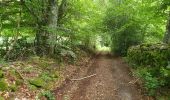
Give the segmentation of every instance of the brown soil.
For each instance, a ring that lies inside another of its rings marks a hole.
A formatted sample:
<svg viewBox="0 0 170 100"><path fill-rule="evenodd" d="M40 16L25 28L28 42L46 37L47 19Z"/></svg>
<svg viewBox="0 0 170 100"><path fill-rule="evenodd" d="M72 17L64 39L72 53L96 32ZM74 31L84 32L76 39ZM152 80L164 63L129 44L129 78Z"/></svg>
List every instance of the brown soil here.
<svg viewBox="0 0 170 100"><path fill-rule="evenodd" d="M102 55L98 56L92 60L91 61L92 65L88 65L85 67L82 66L72 77L68 78L62 86L54 91L54 92L56 96L56 100L149 100L149 98L141 94L141 91L138 85L135 83L138 81L134 78L132 76L128 66L127 65L121 58L117 57L110 57L105 55ZM79 80L73 80L71 79L81 79ZM94 75L90 77L87 77L91 75Z"/></svg>

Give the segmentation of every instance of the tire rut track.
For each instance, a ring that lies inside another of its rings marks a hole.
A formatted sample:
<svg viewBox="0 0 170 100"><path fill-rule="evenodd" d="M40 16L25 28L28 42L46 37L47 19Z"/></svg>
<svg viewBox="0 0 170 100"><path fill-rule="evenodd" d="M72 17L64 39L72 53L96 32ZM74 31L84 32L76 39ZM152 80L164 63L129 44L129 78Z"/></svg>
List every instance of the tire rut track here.
<svg viewBox="0 0 170 100"><path fill-rule="evenodd" d="M130 76L130 71L128 65L125 63L124 63L122 59L117 57L118 58L113 58L109 56L105 55L100 55L95 58L93 64L90 66L86 67L82 67L82 68L74 77L74 79L84 77L91 75L96 74L95 76L80 80L76 81L70 81L70 83L64 86L62 90L63 92L59 93L62 95L58 96L58 94L56 94L57 96L55 97L61 97L56 99L59 100L148 100L148 97L145 96L141 94L140 87L135 84L129 84L130 81L134 80L134 79L131 74Z"/></svg>

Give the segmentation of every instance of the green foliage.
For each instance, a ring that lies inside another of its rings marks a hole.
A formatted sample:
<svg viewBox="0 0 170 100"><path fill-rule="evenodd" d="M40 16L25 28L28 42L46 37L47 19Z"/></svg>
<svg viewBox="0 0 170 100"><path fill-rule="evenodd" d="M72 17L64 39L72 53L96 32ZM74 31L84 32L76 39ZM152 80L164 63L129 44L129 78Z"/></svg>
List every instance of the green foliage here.
<svg viewBox="0 0 170 100"><path fill-rule="evenodd" d="M17 79L16 81L16 85L22 85L24 83L22 79Z"/></svg>
<svg viewBox="0 0 170 100"><path fill-rule="evenodd" d="M134 46L130 48L129 48L127 56L129 61L139 66L143 66L158 67L166 67L168 64L168 62L170 58L170 46L166 44L141 44L143 45Z"/></svg>
<svg viewBox="0 0 170 100"><path fill-rule="evenodd" d="M160 71L159 69L161 79L165 81L164 84L164 86L170 86L170 69L162 67L161 66Z"/></svg>
<svg viewBox="0 0 170 100"><path fill-rule="evenodd" d="M105 8L107 4L106 0L98 2L99 1L85 0L42 0L36 1L22 0L16 1L18 0L14 0L9 2L7 1L1 1L2 8L0 11L0 30L1 34L0 45L0 56L8 60L21 59L28 56L36 54L39 56L47 55L52 57L56 55L60 56L67 55L69 56L68 59L74 60L76 57L74 50L74 47L78 45L84 45L88 48L94 47L96 40L96 34L102 34L103 25L101 24L105 9L102 9L103 5ZM71 48L70 50L62 51L59 45L63 45L63 46ZM53 51L58 51L53 54L49 53ZM57 10L51 11L55 6ZM98 4L102 2L106 5ZM56 49L51 51L51 48ZM9 50L11 53L7 54Z"/></svg>
<svg viewBox="0 0 170 100"><path fill-rule="evenodd" d="M0 71L0 78L3 78L4 74L4 73L1 69Z"/></svg>
<svg viewBox="0 0 170 100"><path fill-rule="evenodd" d="M54 72L53 70L50 74L50 77L55 78L59 78L60 75L59 72L54 70Z"/></svg>
<svg viewBox="0 0 170 100"><path fill-rule="evenodd" d="M165 25L170 8L170 4L169 0L9 0L1 0L0 3L1 8L0 11L0 58L7 60L15 60L22 59L26 57L34 55L31 62L37 64L38 68L41 73L38 78L32 79L29 81L32 86L43 87L51 84L54 80L59 78L59 74L55 71L51 71L52 68L50 67L49 62L36 56L48 56L53 57L61 61L65 61L73 64L78 58L77 47L82 46L82 50L89 52L87 53L95 52L96 48L111 47L113 54L126 56L128 50L128 60L132 63L147 69L144 71L139 72L139 76L141 76L145 82L145 87L153 94L156 89L162 86L169 86L170 82L170 65L168 61L170 60L170 47L165 44L158 44L154 45L148 44L137 45L141 43L156 43L162 41L162 38L165 32ZM16 81L16 85L21 85L23 82L20 75L17 75L15 71L11 76L15 76ZM34 67L26 67L23 72L28 74L34 71ZM48 99L51 98L50 92L44 92ZM0 78L4 78L4 72L0 71ZM13 92L16 90L15 86L9 86ZM106 50L110 51L110 48L103 48L102 50ZM139 45L128 49L129 46ZM5 81L0 83L1 84L5 85ZM43 70L49 70L44 72Z"/></svg>
<svg viewBox="0 0 170 100"><path fill-rule="evenodd" d="M127 51L128 48L133 45L136 45L142 42L142 34L139 34L141 33L136 31L140 30L136 27L138 26L134 24L128 25L124 24L126 25L121 27L123 27L123 29L116 31L118 32L113 32L112 35L112 43L111 47L113 54L118 55L124 55L122 56L126 55Z"/></svg>
<svg viewBox="0 0 170 100"><path fill-rule="evenodd" d="M141 78L144 82L144 86L148 92L150 96L151 94L153 97L156 93L156 90L161 87L161 85L164 83L160 82L159 78L156 77L151 74L151 70L148 68L138 68L136 71L137 76Z"/></svg>
<svg viewBox="0 0 170 100"><path fill-rule="evenodd" d="M59 74L57 74L54 72L49 72L51 73L47 72L43 72L39 77L45 81L47 82L52 81L56 78L60 77L57 75Z"/></svg>
<svg viewBox="0 0 170 100"><path fill-rule="evenodd" d="M128 52L128 56L127 57L128 61L132 64L135 64L132 66L135 66L137 76L141 78L143 81L144 82L144 86L149 93L149 95L155 96L158 91L157 91L163 87L169 87L170 85L170 71L169 67L170 55L170 46L166 44L160 43L156 43L158 44L143 44L129 48Z"/></svg>
<svg viewBox="0 0 170 100"><path fill-rule="evenodd" d="M62 55L60 56L69 56L74 59L76 58L76 56L74 52L72 51L66 50L62 50L60 54Z"/></svg>
<svg viewBox="0 0 170 100"><path fill-rule="evenodd" d="M17 86L13 84L14 85L10 85L9 88L12 92L18 91L17 90Z"/></svg>
<svg viewBox="0 0 170 100"><path fill-rule="evenodd" d="M8 85L6 81L4 79L0 79L0 91L4 91L8 90Z"/></svg>
<svg viewBox="0 0 170 100"><path fill-rule="evenodd" d="M166 30L165 29L165 22L167 19L168 10L164 11L160 10L161 6L164 5L163 8L164 6L167 10L167 5L169 8L169 1L160 0L156 1L151 0L143 1L137 0L139 1L133 0L127 0L121 1L113 0L109 2L111 3L110 4L106 11L106 15L104 18L104 25L106 26L104 31L106 31L111 34L112 38L112 43L111 47L114 54L122 55L126 55L127 49L129 47L133 45L136 45L140 43L156 43L161 42L164 34ZM160 12L165 12L163 13Z"/></svg>
<svg viewBox="0 0 170 100"><path fill-rule="evenodd" d="M48 100L55 100L55 98L54 94L50 91L44 91L40 94L39 98L43 97L43 96Z"/></svg>
<svg viewBox="0 0 170 100"><path fill-rule="evenodd" d="M1 50L0 55L0 57L5 59L6 60L13 60L21 57L22 58L27 57L34 54L33 50L29 49L33 46L33 42L28 41L26 40L30 38L26 37L20 37L16 40L15 41L12 37L8 37L7 36L7 40L3 38L6 38L6 37L2 37L4 36L0 37L4 40L1 40L2 43L0 45L0 52Z"/></svg>
<svg viewBox="0 0 170 100"><path fill-rule="evenodd" d="M4 98L0 96L0 100L6 100Z"/></svg>
<svg viewBox="0 0 170 100"><path fill-rule="evenodd" d="M30 80L29 81L30 84L35 86L39 88L43 87L45 84L46 83L43 79L39 78L35 78Z"/></svg>
<svg viewBox="0 0 170 100"><path fill-rule="evenodd" d="M43 73L40 77L41 77L41 79L45 80L47 82L53 80L49 75L49 73L45 73L47 74Z"/></svg>
<svg viewBox="0 0 170 100"><path fill-rule="evenodd" d="M116 4L119 2L114 1L114 4L111 5L106 12L106 15L104 19L104 25L106 25L107 32L111 34L111 39L112 43L111 47L113 54L118 55L126 55L126 54L128 47L133 46L131 45L136 45L142 42L143 40L142 26L138 23L140 23L140 20L137 19L135 15L136 13L132 11L136 9L131 8L133 9L128 8L129 5L126 5L131 3L133 2L126 1L124 5L124 3L120 4ZM133 12L133 16L132 14Z"/></svg>

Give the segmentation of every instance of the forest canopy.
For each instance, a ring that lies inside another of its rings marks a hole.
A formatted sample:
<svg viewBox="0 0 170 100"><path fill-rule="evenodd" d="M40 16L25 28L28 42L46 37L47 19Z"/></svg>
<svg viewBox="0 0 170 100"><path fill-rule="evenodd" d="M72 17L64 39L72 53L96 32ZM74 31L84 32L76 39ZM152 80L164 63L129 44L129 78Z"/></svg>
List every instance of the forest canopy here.
<svg viewBox="0 0 170 100"><path fill-rule="evenodd" d="M37 55L51 55L55 54L60 47L59 46L73 47L75 45L84 45L88 48L95 49L105 45L111 48L113 54L120 55L126 55L128 47L142 43L155 43L162 42L169 43L169 9L169 0L155 0L157 1L149 0L146 1L140 0L89 0L1 0L0 3L1 8L0 11L0 19L1 44L2 56L5 56L5 58L13 58L11 55L12 51L23 51L20 49L27 48L32 48L31 52ZM13 54L14 58L18 56L17 54ZM20 41L22 43L17 43Z"/></svg>

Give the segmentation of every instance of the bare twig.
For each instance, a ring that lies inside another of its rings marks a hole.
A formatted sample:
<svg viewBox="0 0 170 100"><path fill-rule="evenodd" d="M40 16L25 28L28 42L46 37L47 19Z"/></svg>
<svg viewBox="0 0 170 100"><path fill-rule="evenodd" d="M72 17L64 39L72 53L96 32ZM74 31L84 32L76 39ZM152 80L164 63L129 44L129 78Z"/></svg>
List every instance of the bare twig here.
<svg viewBox="0 0 170 100"><path fill-rule="evenodd" d="M139 79L138 77L138 79L130 81L130 82L127 83L131 84L135 84Z"/></svg>
<svg viewBox="0 0 170 100"><path fill-rule="evenodd" d="M78 81L89 78L97 75L95 74L88 76L77 79L71 79L71 81Z"/></svg>
<svg viewBox="0 0 170 100"><path fill-rule="evenodd" d="M11 66L11 68L12 68L17 72L24 82L26 82L25 78L23 77L19 70L18 71L15 67Z"/></svg>

